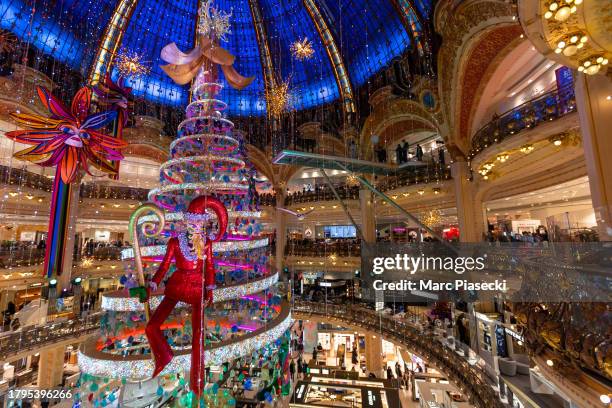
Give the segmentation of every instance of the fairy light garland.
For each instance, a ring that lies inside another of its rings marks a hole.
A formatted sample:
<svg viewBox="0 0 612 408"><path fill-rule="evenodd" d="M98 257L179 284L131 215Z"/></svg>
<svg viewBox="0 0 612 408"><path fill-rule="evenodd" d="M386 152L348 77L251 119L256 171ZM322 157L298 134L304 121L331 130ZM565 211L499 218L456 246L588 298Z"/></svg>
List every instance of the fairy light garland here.
<svg viewBox="0 0 612 408"><path fill-rule="evenodd" d="M266 277L251 281L247 283L229 286L218 287L213 290L213 303L222 302L260 293L270 289L278 282L279 278L278 272ZM144 311L144 305L136 298L128 297L121 291L116 291L102 294L101 309L106 311L123 312L140 312ZM163 295L150 296L150 303L153 308L157 307L163 298ZM178 302L177 307L183 308L187 307L186 303Z"/></svg>
<svg viewBox="0 0 612 408"><path fill-rule="evenodd" d="M82 373L103 377L118 379L127 379L134 381L149 379L153 371L154 363L150 357L130 356L126 358L113 354L105 354L96 350L95 345L95 339L91 339L78 350L78 366ZM292 323L291 313L287 312L287 316L283 318L275 325L268 325L257 330L256 334L248 338L210 349L204 349L204 360L207 367L220 365L226 362L246 356L273 343L282 336L290 327ZM177 353L161 373L161 375L189 370L191 357L189 353L190 348L185 348Z"/></svg>
<svg viewBox="0 0 612 408"><path fill-rule="evenodd" d="M222 241L213 243L213 251L217 252L240 251L262 248L267 246L269 242L269 238L261 238L259 239L244 241ZM141 253L143 257L164 256L166 249L166 245L157 245L153 246L145 246L141 247ZM133 259L134 251L133 253L133 248L126 248L121 251L121 256L122 260Z"/></svg>

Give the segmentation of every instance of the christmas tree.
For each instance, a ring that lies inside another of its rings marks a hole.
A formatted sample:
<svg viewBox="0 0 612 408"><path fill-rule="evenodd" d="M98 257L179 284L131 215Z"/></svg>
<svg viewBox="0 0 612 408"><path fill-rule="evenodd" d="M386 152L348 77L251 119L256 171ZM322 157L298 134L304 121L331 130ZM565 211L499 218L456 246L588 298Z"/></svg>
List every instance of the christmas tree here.
<svg viewBox="0 0 612 408"><path fill-rule="evenodd" d="M289 332L291 318L289 305L277 289L278 275L269 268L269 241L258 222L261 213L254 181L255 172L245 163L244 142L231 121L222 114L228 105L216 97L223 86L217 81L216 64L209 62L201 66L191 88L192 100L186 110L186 119L179 125L177 136L170 147L170 159L160 166L160 186L150 191L149 201L164 210L164 229L156 236L151 236L147 229L158 220L155 214L140 216L136 221L139 247L145 275L152 276L166 251L165 240L178 236L183 255L195 249L191 242L181 241L187 224L193 221L187 211L190 201L203 195L219 199L227 209L229 224L224 236L211 246L216 279L211 302L204 310L203 323L205 375L206 386L200 404L204 406L233 406L242 402L266 401L270 403L290 389L288 368L289 356ZM75 399L93 406L145 406L152 401L159 406L192 406L194 395L189 389L189 378L192 329L189 306L179 303L162 327L174 356L158 377L151 379L154 363L144 330L147 318L143 301L145 297L133 265L135 245L122 253L128 267L121 281L126 289L103 294L102 308L105 312L102 322L101 336L83 344L79 354L79 364L82 373ZM219 222L212 213L202 218L206 237L215 237ZM162 298L160 290L149 297L151 310L155 310ZM174 268L170 267L167 276L171 276Z"/></svg>

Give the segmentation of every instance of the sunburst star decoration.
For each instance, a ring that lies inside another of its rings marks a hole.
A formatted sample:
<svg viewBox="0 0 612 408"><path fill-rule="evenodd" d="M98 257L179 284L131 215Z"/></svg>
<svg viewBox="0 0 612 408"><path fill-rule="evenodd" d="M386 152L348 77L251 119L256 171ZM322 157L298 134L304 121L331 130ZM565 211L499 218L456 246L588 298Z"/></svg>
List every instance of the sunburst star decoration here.
<svg viewBox="0 0 612 408"><path fill-rule="evenodd" d="M0 53L8 53L14 51L16 48L17 43L17 39L15 35L9 31L5 30L0 30Z"/></svg>
<svg viewBox="0 0 612 408"><path fill-rule="evenodd" d="M297 40L290 45L290 50L294 57L299 60L307 60L313 57L314 51L312 44L307 37L301 40Z"/></svg>
<svg viewBox="0 0 612 408"><path fill-rule="evenodd" d="M117 60L116 67L122 77L129 78L127 77L137 78L141 76L146 75L150 73L150 68L144 65L143 59L141 55L135 52L129 51L122 51L118 56Z"/></svg>
<svg viewBox="0 0 612 408"><path fill-rule="evenodd" d="M232 13L227 13L212 7L212 0L208 0L203 2L198 12L199 16L198 29L198 33L208 38L215 39L222 41L227 41L227 36L231 33L230 20Z"/></svg>
<svg viewBox="0 0 612 408"><path fill-rule="evenodd" d="M283 113L291 108L291 102L292 96L289 90L289 81L287 80L281 82L277 84L267 93L266 100L268 108L270 115L276 118L280 117Z"/></svg>

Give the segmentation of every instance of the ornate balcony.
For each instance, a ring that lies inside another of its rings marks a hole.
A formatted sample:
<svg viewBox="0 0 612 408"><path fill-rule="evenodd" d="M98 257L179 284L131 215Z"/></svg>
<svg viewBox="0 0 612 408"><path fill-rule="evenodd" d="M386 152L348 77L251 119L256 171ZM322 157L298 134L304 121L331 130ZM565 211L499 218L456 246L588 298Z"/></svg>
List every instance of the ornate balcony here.
<svg viewBox="0 0 612 408"><path fill-rule="evenodd" d="M496 143L500 143L505 140L518 134L524 130L531 129L543 123L553 121L576 111L575 93L572 85L564 88L556 89L550 92L543 94L496 117L476 132L471 142L471 148L468 159L472 159L483 150Z"/></svg>
<svg viewBox="0 0 612 408"><path fill-rule="evenodd" d="M98 184L94 183L85 183L81 185L80 194L80 198L99 199L116 199L140 201L146 201L148 190L139 188ZM0 184L12 185L50 192L52 188L53 180L45 176L28 171L29 170L14 168L0 165Z"/></svg>
<svg viewBox="0 0 612 408"><path fill-rule="evenodd" d="M94 314L83 318L75 318L59 322L52 322L39 326L33 326L25 327L19 331L0 336L0 358L5 361L9 358L16 359L20 354L40 350L58 343L65 342L75 343L79 339L92 334L99 329L99 322L102 314Z"/></svg>

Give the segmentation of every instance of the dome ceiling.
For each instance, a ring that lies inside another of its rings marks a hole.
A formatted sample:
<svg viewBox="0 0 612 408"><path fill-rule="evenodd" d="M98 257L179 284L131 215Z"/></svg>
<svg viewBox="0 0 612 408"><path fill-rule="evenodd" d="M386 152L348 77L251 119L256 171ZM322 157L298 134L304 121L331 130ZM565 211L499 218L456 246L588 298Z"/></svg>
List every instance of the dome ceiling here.
<svg viewBox="0 0 612 408"><path fill-rule="evenodd" d="M277 81L289 81L295 110L306 109L340 99L339 80L354 90L367 82L368 78L414 43L414 38L421 30L421 22L429 17L431 10L430 0L214 0L213 6L231 14L231 34L222 45L237 57L235 67L243 75L256 77L255 82L240 92L226 86L221 97L229 102L231 115L264 115L266 111L264 70L261 55L263 44L258 43L255 23L257 14L261 15L263 36L270 51L273 72ZM34 13L31 0L0 0L0 26L12 31L22 40L88 76L98 47L117 4L127 0L37 0ZM134 93L151 101L172 106L186 105L188 98L187 87L176 85L159 69L161 48L171 42L176 42L180 49L187 51L193 47L198 5L198 0L137 0L137 4L125 30L120 50L139 53L152 72L133 81ZM305 38L312 43L314 54L309 60L299 61L290 52L291 43ZM334 58L334 45L339 53L339 60ZM347 75L342 78L343 71L337 65L345 67ZM327 35L320 27L329 28ZM316 15L308 7L314 7Z"/></svg>

